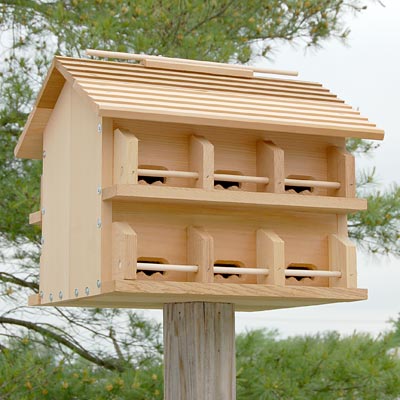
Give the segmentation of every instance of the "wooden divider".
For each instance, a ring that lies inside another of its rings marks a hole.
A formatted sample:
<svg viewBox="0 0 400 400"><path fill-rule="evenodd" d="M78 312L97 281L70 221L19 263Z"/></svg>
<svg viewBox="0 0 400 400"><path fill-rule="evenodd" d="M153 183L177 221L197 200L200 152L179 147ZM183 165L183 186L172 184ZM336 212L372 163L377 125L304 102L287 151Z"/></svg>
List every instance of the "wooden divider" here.
<svg viewBox="0 0 400 400"><path fill-rule="evenodd" d="M135 232L127 222L112 222L112 280L123 279L136 279L137 263L137 236Z"/></svg>
<svg viewBox="0 0 400 400"><path fill-rule="evenodd" d="M187 262L191 265L197 265L199 268L197 272L192 275L193 279L189 279L197 282L208 283L212 283L214 280L213 261L214 263L214 244L212 236L207 233L204 229L196 227L187 227Z"/></svg>
<svg viewBox="0 0 400 400"><path fill-rule="evenodd" d="M197 172L199 176L195 183L195 187L210 190L214 188L214 147L208 140L203 137L193 135L190 139L190 156L189 161L190 171Z"/></svg>
<svg viewBox="0 0 400 400"><path fill-rule="evenodd" d="M328 196L351 197L355 197L356 193L355 172L355 161L353 156L344 149L332 146L328 148L328 181L336 181L340 183L340 188L328 190Z"/></svg>
<svg viewBox="0 0 400 400"><path fill-rule="evenodd" d="M113 178L114 184L137 184L138 180L138 140L134 134L124 130L116 129L114 132L114 169Z"/></svg>
<svg viewBox="0 0 400 400"><path fill-rule="evenodd" d="M262 284L268 284L281 286L285 286L285 265L284 242L277 234L272 231L263 229L258 229L256 235L256 250L257 268L269 268L269 275L257 275L257 283Z"/></svg>
<svg viewBox="0 0 400 400"><path fill-rule="evenodd" d="M259 141L257 144L257 176L262 177L269 177L269 184L257 184L257 191L261 192L284 193L284 178L285 180L284 171L284 151L280 148L271 142Z"/></svg>
<svg viewBox="0 0 400 400"><path fill-rule="evenodd" d="M329 235L329 266L331 271L341 271L341 278L334 278L330 279L330 287L357 288L356 254L356 250L355 246L347 237L334 234Z"/></svg>

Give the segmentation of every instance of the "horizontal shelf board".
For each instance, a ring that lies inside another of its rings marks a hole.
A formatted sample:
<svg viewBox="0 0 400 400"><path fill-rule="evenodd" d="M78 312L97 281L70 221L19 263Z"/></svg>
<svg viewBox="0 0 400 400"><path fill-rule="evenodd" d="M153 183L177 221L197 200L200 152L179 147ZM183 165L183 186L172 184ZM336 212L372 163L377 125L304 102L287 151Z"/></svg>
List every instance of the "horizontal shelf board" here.
<svg viewBox="0 0 400 400"><path fill-rule="evenodd" d="M87 296L76 299L46 303L40 303L38 295L29 301L31 305L64 306L95 307L155 308L162 308L164 303L198 301L234 303L236 311L254 311L285 308L342 302L358 301L367 299L367 289L361 289L303 287L283 287L255 284L243 284L179 282L170 282L129 280L118 280L102 284L102 294L94 296Z"/></svg>
<svg viewBox="0 0 400 400"><path fill-rule="evenodd" d="M179 204L192 204L196 206L206 206L241 209L252 209L256 210L265 208L300 211L329 212L343 214L366 209L368 204L365 199L334 197L316 196L309 196L293 194L282 194L255 192L220 190L215 190L207 191L202 189L144 185L116 185L103 189L103 200L138 201Z"/></svg>

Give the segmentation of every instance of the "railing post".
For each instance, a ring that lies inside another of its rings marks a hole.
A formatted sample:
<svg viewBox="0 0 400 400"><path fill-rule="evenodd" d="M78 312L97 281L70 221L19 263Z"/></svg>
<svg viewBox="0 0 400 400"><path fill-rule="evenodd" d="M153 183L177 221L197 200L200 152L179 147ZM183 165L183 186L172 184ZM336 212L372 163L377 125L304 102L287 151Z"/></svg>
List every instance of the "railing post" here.
<svg viewBox="0 0 400 400"><path fill-rule="evenodd" d="M269 178L269 184L257 184L257 191L261 192L284 193L285 179L284 172L284 151L280 148L271 142L259 141L257 144L257 176L265 177Z"/></svg>
<svg viewBox="0 0 400 400"><path fill-rule="evenodd" d="M190 171L198 172L199 176L195 183L195 187L200 188L207 190L213 189L214 185L214 147L208 140L203 137L191 135L190 140L190 159L189 161Z"/></svg>
<svg viewBox="0 0 400 400"><path fill-rule="evenodd" d="M277 234L272 231L262 229L258 229L256 235L257 268L269 268L269 275L257 275L257 283L264 284L268 284L281 286L285 286L285 265L284 242Z"/></svg>
<svg viewBox="0 0 400 400"><path fill-rule="evenodd" d="M116 129L114 132L114 161L113 184L137 184L138 180L138 140L135 135L127 131Z"/></svg>

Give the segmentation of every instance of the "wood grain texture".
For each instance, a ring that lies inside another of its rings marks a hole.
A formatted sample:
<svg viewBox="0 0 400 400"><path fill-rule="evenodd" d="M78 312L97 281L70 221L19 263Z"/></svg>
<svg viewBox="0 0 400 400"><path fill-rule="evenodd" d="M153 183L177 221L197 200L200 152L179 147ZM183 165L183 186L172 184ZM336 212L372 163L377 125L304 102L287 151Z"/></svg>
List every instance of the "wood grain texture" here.
<svg viewBox="0 0 400 400"><path fill-rule="evenodd" d="M207 140L203 137L192 135L190 138L190 153L189 157L190 157L189 163L190 171L194 171L198 173L199 177L196 181L194 186L201 189L209 190L213 189L214 185L214 181L213 177L214 173L214 148L212 144Z"/></svg>
<svg viewBox="0 0 400 400"><path fill-rule="evenodd" d="M127 131L116 129L114 132L114 156L113 179L114 184L136 184L138 181L138 140L135 135Z"/></svg>
<svg viewBox="0 0 400 400"><path fill-rule="evenodd" d="M137 236L135 231L125 222L112 222L112 274L113 280L120 279L136 279L137 261Z"/></svg>
<svg viewBox="0 0 400 400"><path fill-rule="evenodd" d="M269 177L269 181L268 185L257 185L257 190L261 192L282 193L285 191L285 180L284 157L284 152L282 149L270 142L258 141L257 144L257 176Z"/></svg>
<svg viewBox="0 0 400 400"><path fill-rule="evenodd" d="M214 259L214 247L213 238L204 229L196 227L188 227L187 232L187 261L189 265L196 265L199 267L198 271L192 275L195 282L210 283L214 281L213 265Z"/></svg>
<svg viewBox="0 0 400 400"><path fill-rule="evenodd" d="M106 63L92 60L74 59L60 57L55 60L43 87L35 108L30 117L16 149L16 154L20 157L40 158L43 131L48 121L48 115L41 116L43 110L52 110L66 79L73 84L74 90L87 96L101 111L103 117L122 117L169 122L190 123L198 125L226 126L240 128L320 135L377 139L383 139L383 132L354 110L343 104L342 100L321 86L314 83L281 79L267 79L227 76L232 73L253 74L249 69L234 68L230 71L226 70L227 75L215 75L215 73L224 73L224 68L217 65L208 67L209 72L178 71L159 68L149 68L121 63ZM160 60L148 60L147 63L157 63L159 67L181 68L183 64ZM201 68L197 65L187 63L187 69Z"/></svg>
<svg viewBox="0 0 400 400"><path fill-rule="evenodd" d="M285 284L285 252L284 241L274 232L263 229L259 229L257 232L256 242L257 260L257 268L268 268L270 273L266 276L261 275L257 276L257 283L284 286Z"/></svg>
<svg viewBox="0 0 400 400"><path fill-rule="evenodd" d="M338 181L341 185L339 189L335 190L328 190L328 195L332 196L351 197L356 197L355 166L355 161L354 156L349 153L344 149L336 147L330 147L328 150L328 179L334 181Z"/></svg>
<svg viewBox="0 0 400 400"><path fill-rule="evenodd" d="M164 303L197 302L202 302L233 303L236 311L256 311L324 304L339 302L359 301L367 299L367 289L349 289L337 287L300 287L296 286L284 287L254 284L230 284L186 282L171 282L136 280L120 280L102 283L102 294L64 301L56 301L51 303L45 298L40 304L49 306L98 307L137 308L141 309L152 308L163 308Z"/></svg>
<svg viewBox="0 0 400 400"><path fill-rule="evenodd" d="M146 59L141 62L145 67L150 68L171 70L182 71L186 71L204 73L212 75L234 76L246 78L253 78L253 71L248 69L242 68L230 68L228 65L220 66L217 65L207 66L197 64L193 64L185 62L177 62L161 60L150 59Z"/></svg>
<svg viewBox="0 0 400 400"><path fill-rule="evenodd" d="M236 400L235 336L234 315L234 308L232 304L198 302L194 303L180 303L164 304L164 400Z"/></svg>
<svg viewBox="0 0 400 400"><path fill-rule="evenodd" d="M234 208L241 204L241 209L251 209L255 210L266 209L279 209L345 214L360 210L365 210L367 206L365 199L314 196L292 195L283 194L217 190L205 191L198 189L144 185L114 185L103 190L103 200L138 201L158 202L165 204L188 204L222 208Z"/></svg>
<svg viewBox="0 0 400 400"><path fill-rule="evenodd" d="M342 275L341 278L334 278L330 280L330 287L337 287L356 288L357 286L356 246L345 236L335 235L334 234L329 236L329 260L330 270L335 271L340 271Z"/></svg>

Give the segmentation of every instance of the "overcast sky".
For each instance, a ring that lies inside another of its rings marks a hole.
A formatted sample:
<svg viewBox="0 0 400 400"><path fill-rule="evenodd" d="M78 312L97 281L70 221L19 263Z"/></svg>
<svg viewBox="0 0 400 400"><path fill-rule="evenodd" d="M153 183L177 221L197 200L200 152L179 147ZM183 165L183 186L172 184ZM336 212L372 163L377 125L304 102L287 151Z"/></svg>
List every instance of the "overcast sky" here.
<svg viewBox="0 0 400 400"><path fill-rule="evenodd" d="M369 167L377 166L377 175L383 186L395 182L400 183L399 173L400 167L400 0L384 0L386 7L382 7L377 4L372 5L358 17L350 19L351 34L346 46L336 41L326 42L321 50L304 52L304 48L287 46L275 54L274 62L263 62L263 66L300 71L299 79L320 82L355 108L359 108L362 114L385 130L386 135L385 140L372 159L357 160L358 166ZM396 318L400 310L400 260L386 257L372 257L358 252L358 287L369 289L369 300L361 302L334 304L283 310L236 314L236 331L240 332L251 328L267 328L276 329L284 336L299 334L320 332L326 330L336 330L344 334L350 334L354 332L369 332L375 335L391 327L387 322L391 318ZM161 319L161 313L157 310L144 313Z"/></svg>
<svg viewBox="0 0 400 400"><path fill-rule="evenodd" d="M299 79L318 81L349 104L360 109L361 113L386 131L385 140L372 159L357 160L358 164L364 167L377 166L377 175L383 186L396 182L400 184L400 16L400 0L385 0L386 8L375 4L350 22L351 34L347 45L333 41L326 44L322 50L304 53L304 49L287 46L275 55L273 66L285 69L293 69L299 71ZM354 303L346 303L286 310L282 310L254 313L237 313L237 331L249 328L269 327L278 329L283 335L310 333L326 330L337 330L343 333L351 333L355 330L369 332L376 334L390 327L387 323L389 318L395 318L400 311L400 260L386 257L372 257L358 252L358 287L369 288L369 301Z"/></svg>

